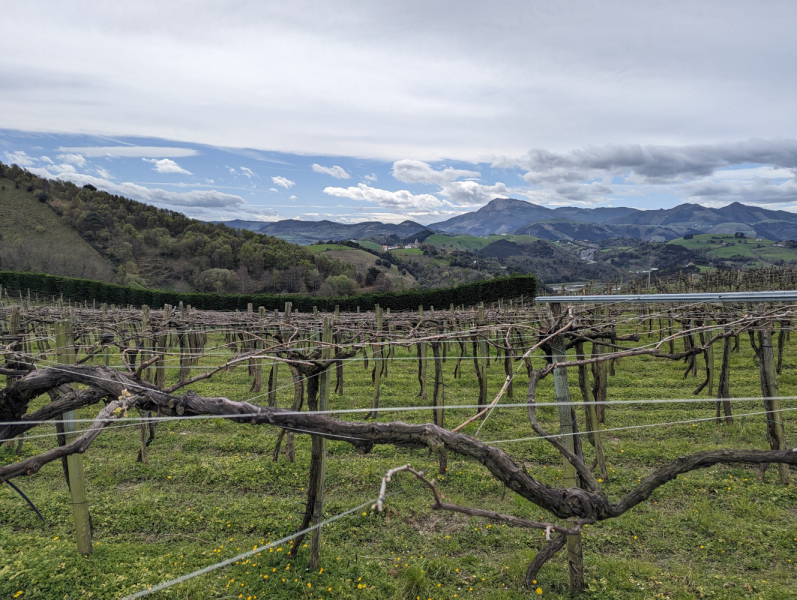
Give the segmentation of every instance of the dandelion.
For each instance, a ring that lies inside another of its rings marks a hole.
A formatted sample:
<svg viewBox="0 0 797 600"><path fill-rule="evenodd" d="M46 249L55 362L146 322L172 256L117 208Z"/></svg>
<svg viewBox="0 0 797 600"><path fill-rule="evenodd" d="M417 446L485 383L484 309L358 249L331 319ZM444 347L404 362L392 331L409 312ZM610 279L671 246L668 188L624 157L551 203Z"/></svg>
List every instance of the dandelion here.
<svg viewBox="0 0 797 600"><path fill-rule="evenodd" d="M536 590L536 594L541 595L543 594L543 592L542 588L538 587Z"/></svg>

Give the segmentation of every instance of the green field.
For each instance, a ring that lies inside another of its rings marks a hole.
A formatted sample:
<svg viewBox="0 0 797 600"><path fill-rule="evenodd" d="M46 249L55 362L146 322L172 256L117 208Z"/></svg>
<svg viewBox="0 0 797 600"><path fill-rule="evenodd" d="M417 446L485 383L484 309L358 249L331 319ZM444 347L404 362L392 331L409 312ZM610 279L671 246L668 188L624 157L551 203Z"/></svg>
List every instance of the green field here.
<svg viewBox="0 0 797 600"><path fill-rule="evenodd" d="M441 234L435 234L427 238L424 243L431 244L443 248L455 250L479 250L492 243L499 240L505 240L520 243L529 243L539 239L533 236L515 235L473 236L469 235L450 236Z"/></svg>
<svg viewBox="0 0 797 600"><path fill-rule="evenodd" d="M736 238L732 235L726 234L701 234L694 235L693 239L687 240L681 238L673 240L667 243L680 245L693 250L700 250L706 252L708 257L719 260L728 259L734 256L741 256L749 261L749 266L767 266L781 260L786 262L797 261L797 249L775 246L775 241L756 238ZM724 246L720 243L729 244Z"/></svg>
<svg viewBox="0 0 797 600"><path fill-rule="evenodd" d="M358 240L357 243L361 246L367 249L376 251L381 252L382 250L382 245L376 243L371 241L365 240Z"/></svg>
<svg viewBox="0 0 797 600"><path fill-rule="evenodd" d="M346 246L338 244L315 244L313 245L306 246L306 249L312 253L316 253L323 252L330 250L346 250L351 248Z"/></svg>
<svg viewBox="0 0 797 600"><path fill-rule="evenodd" d="M161 426L149 450L150 464L135 463L139 432L132 427L107 429L84 455L89 506L94 521L94 555L84 559L76 555L69 495L57 461L44 466L38 474L15 480L43 512L47 522L44 526L10 487L0 485L0 598L49 599L113 599L198 569L293 532L300 520L310 453L309 435L296 435L297 463L271 461L277 430L214 419L176 422ZM387 489L404 492L390 499L391 521L367 508L323 528L322 571L307 571L307 548L294 561L286 558L287 544L155 594L151 598L284 599L568 598L566 557L560 552L539 574L539 594L522 586L525 568L543 542L541 532L510 528L461 515L431 511L429 492L409 477L398 475ZM582 598L605 600L721 598L794 599L797 576L797 503L794 486L779 486L772 468L765 483L757 482L753 468L719 466L682 476L657 490L649 500L619 518L588 526L583 539L588 592ZM763 416L740 416L763 410L761 401L734 402L734 425L714 425L714 402L703 392L706 403L607 406L605 444L611 475L604 488L612 499L620 497L657 466L683 454L726 447L767 448ZM428 453L379 445L368 455L357 454L345 441L329 441L325 514L328 518L376 497L385 470L408 463L436 474L436 462ZM534 519L548 519L544 512L499 484L479 462L449 454L449 472L436 481L448 501ZM703 377L682 379L683 363L642 357L621 360L609 382L609 400L689 398ZM464 430L484 441L534 437L524 407L527 376L522 365L515 380L514 408L495 409L477 434L478 421ZM418 397L417 362L408 351L399 349L382 384L382 407L410 407L428 404ZM557 486L563 462L552 446L538 439L501 444L535 479ZM475 411L454 409L452 405L476 402L477 388L472 359L463 360L464 377L454 379L452 349L444 368L446 427L454 427ZM368 407L372 395L371 376L359 360L346 364L345 395L331 394L331 408ZM253 397L245 365L191 387L201 394L245 400ZM731 392L736 397L759 396L758 371L744 335L741 352L732 356ZM793 337L786 350L779 390L784 397L797 393L797 344ZM379 421L429 422L430 410L383 413ZM278 406L289 406L293 392L287 368L280 368ZM53 438L29 438L23 446L23 459L53 446ZM490 398L503 383L503 366L494 360L489 369ZM797 413L786 412L786 439L792 446L797 438ZM558 420L555 408L539 409L542 425L556 432ZM553 400L553 382L550 376L539 385L538 402ZM10 446L0 447L0 465L18 460ZM570 370L571 393L578 395L577 372ZM94 416L97 408L80 411L79 416ZM588 465L594 450L584 442ZM169 382L177 380L177 368L170 370ZM53 432L47 426L29 434Z"/></svg>
<svg viewBox="0 0 797 600"><path fill-rule="evenodd" d="M113 275L112 264L69 226L45 203L36 199L39 191L29 192L22 188L17 189L11 180L0 177L0 241L10 253L19 253L19 257L7 262L3 267L21 270L42 271L47 269L51 274L90 277L108 281Z"/></svg>

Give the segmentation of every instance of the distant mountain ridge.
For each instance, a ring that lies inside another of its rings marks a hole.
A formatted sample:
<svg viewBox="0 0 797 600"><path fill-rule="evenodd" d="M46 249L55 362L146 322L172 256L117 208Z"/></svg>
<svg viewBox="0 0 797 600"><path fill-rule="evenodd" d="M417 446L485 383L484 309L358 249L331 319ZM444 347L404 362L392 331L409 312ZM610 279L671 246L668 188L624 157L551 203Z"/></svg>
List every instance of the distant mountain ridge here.
<svg viewBox="0 0 797 600"><path fill-rule="evenodd" d="M360 239L377 236L386 236L395 235L403 239L427 228L423 225L408 220L399 224L385 223L373 221L354 224L339 223L327 220L315 221L303 221L292 219L272 222L243 221L239 220L223 222L218 222L234 228L249 229L256 232L280 238L294 243L307 245L312 244L320 240L330 240L337 241L351 239ZM260 228L254 228L254 224L259 224Z"/></svg>
<svg viewBox="0 0 797 600"><path fill-rule="evenodd" d="M603 207L597 208L559 207L552 209L526 201L509 198L496 198L478 210L425 226L413 221L405 221L399 224L382 223L378 221L350 224L322 221L285 220L274 222L244 221L240 220L224 222L229 227L248 229L300 244L311 244L319 240L343 240L395 235L404 240L426 230L450 234L464 234L478 236L509 233L539 237L543 239L570 241L600 241L616 237L630 237L646 241L667 241L691 233L734 233L738 231L773 240L797 239L797 214L779 210L772 210L736 203L720 208L713 208L687 203L667 209L643 210L625 207Z"/></svg>

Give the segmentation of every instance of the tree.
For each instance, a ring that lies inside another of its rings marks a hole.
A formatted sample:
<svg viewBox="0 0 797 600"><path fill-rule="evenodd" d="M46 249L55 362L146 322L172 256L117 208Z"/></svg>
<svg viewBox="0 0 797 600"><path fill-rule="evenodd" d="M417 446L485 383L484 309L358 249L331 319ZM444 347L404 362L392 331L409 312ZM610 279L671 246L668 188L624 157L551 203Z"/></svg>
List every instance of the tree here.
<svg viewBox="0 0 797 600"><path fill-rule="evenodd" d="M216 293L229 293L235 291L239 284L239 279L235 272L227 269L216 268L212 268L204 271L195 278L194 283L200 291Z"/></svg>

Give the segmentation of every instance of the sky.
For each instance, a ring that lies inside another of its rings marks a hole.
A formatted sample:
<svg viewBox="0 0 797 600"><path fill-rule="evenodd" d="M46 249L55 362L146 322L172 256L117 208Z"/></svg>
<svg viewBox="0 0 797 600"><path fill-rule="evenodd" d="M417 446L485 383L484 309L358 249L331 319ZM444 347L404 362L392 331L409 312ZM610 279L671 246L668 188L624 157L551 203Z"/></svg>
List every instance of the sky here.
<svg viewBox="0 0 797 600"><path fill-rule="evenodd" d="M121 2L3 2L3 34L0 38L0 161L15 163L45 177L68 179L207 220L331 219L342 222L415 220L426 225L475 210L497 197L512 197L547 206L667 208L686 201L718 207L735 201L797 212L797 39L793 34L797 5L794 1L587 2L519 1L285 2Z"/></svg>

